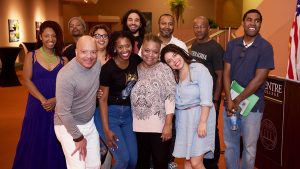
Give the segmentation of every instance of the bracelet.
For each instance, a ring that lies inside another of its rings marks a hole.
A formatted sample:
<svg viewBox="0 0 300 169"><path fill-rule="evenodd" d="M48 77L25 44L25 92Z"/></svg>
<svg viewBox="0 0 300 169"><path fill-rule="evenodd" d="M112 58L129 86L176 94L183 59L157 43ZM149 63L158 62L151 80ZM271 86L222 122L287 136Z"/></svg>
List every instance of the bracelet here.
<svg viewBox="0 0 300 169"><path fill-rule="evenodd" d="M82 135L78 138L72 140L75 142L79 142L84 139L84 136Z"/></svg>

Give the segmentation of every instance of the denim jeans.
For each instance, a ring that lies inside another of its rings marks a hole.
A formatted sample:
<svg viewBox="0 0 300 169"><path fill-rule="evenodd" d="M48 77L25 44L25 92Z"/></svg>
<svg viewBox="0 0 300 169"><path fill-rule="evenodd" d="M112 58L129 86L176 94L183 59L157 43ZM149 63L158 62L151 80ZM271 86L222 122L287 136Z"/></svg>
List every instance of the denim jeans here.
<svg viewBox="0 0 300 169"><path fill-rule="evenodd" d="M118 148L113 151L111 149L111 152L114 158L115 162L112 168L113 169L135 169L135 168L137 161L137 147L136 136L134 132L133 133L132 122L132 113L131 108L130 106L114 105L109 105L108 108L108 121L110 130L112 130L116 135L119 140L117 143ZM102 125L101 119L99 115L99 111L95 111L95 123L101 137L105 139L105 135L103 130Z"/></svg>
<svg viewBox="0 0 300 169"><path fill-rule="evenodd" d="M226 145L225 153L226 169L253 169L255 161L256 154L257 142L259 137L262 115L263 117L263 113L255 112L250 112L248 117L240 116L240 120L239 127L236 131L231 130L230 127L231 126L230 117L228 117L224 107L223 118L223 128L225 147ZM243 150L242 157L240 163L240 136L242 136L243 142Z"/></svg>

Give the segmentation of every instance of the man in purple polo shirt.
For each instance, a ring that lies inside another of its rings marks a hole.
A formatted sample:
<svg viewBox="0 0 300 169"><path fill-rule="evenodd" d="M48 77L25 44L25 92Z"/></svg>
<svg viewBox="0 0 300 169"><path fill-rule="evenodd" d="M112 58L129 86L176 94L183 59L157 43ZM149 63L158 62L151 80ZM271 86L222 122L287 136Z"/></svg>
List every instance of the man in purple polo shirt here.
<svg viewBox="0 0 300 169"><path fill-rule="evenodd" d="M270 70L274 69L273 49L270 43L265 40L259 33L262 21L262 15L257 9L251 9L244 14L243 19L244 36L232 40L228 43L224 58L224 71L223 75L224 81L224 88L226 97L225 108L223 113L224 131L224 139L226 147L225 154L226 168L233 169L253 169L256 155L256 147L259 134L261 121L264 109L264 88L266 79ZM240 124L238 130L230 130L230 116L237 111L240 103L253 94L259 97L258 101L247 116L240 116ZM235 81L246 89L233 99L231 96L230 91L231 82ZM243 139L243 151L240 163L240 135Z"/></svg>

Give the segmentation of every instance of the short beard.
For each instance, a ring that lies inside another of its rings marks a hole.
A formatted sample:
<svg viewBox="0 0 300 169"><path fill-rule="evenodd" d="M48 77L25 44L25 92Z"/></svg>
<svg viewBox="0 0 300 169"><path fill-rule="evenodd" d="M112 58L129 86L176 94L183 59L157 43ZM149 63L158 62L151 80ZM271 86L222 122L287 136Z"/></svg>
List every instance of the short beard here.
<svg viewBox="0 0 300 169"><path fill-rule="evenodd" d="M137 33L138 31L139 33L139 29L138 29L135 31L134 32L129 29L129 31L133 34Z"/></svg>
<svg viewBox="0 0 300 169"><path fill-rule="evenodd" d="M160 34L160 36L162 36L164 38L168 38L172 37L172 34Z"/></svg>
<svg viewBox="0 0 300 169"><path fill-rule="evenodd" d="M165 34L160 32L160 36L165 37L163 38L168 38L172 37L173 33L173 31L169 32L171 33Z"/></svg>

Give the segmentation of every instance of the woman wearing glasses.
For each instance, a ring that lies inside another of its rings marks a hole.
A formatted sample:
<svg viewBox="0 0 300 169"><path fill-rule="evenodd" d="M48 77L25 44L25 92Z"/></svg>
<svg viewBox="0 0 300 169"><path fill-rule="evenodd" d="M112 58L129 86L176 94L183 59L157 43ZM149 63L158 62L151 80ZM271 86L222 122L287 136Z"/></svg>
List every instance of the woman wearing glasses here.
<svg viewBox="0 0 300 169"><path fill-rule="evenodd" d="M168 64L172 68L177 80L176 93L176 102L175 100L176 108L176 137L173 155L178 158L185 158L185 168L188 169L192 168L195 169L205 169L203 162L203 158L213 158L215 134L215 122L216 115L212 100L213 83L212 78L207 68L200 63L194 63L191 57L184 50L173 44L169 44L161 50L161 61Z"/></svg>
<svg viewBox="0 0 300 169"><path fill-rule="evenodd" d="M91 36L96 40L97 48L97 56L98 60L102 66L107 62L110 58L107 51L107 47L109 39L109 35L111 32L110 28L107 25L103 24L100 24L93 26L90 31L90 36ZM111 167L111 155L106 148L104 144L106 144L101 140L105 137L101 122L98 100L97 101L97 105L96 110L94 116L94 120L96 127L101 139L100 144L101 148L100 147L101 153L101 169L110 169Z"/></svg>
<svg viewBox="0 0 300 169"><path fill-rule="evenodd" d="M101 65L104 65L110 58L107 52L107 47L109 39L109 35L111 32L108 26L103 24L98 24L100 25L96 25L93 27L92 28L90 32L90 36L94 37L96 39L97 49L97 53L98 61L100 61Z"/></svg>
<svg viewBox="0 0 300 169"><path fill-rule="evenodd" d="M102 68L100 75L100 88L103 92L102 96L99 100L102 124L105 135L106 143L110 148L116 163L113 165L113 169L135 169L137 158L137 148L136 137L132 127L132 115L130 101L130 95L132 87L134 86L137 80L137 65L142 61L140 57L133 53L134 37L128 32L118 31L120 32L112 32L108 45L108 52L111 57Z"/></svg>

